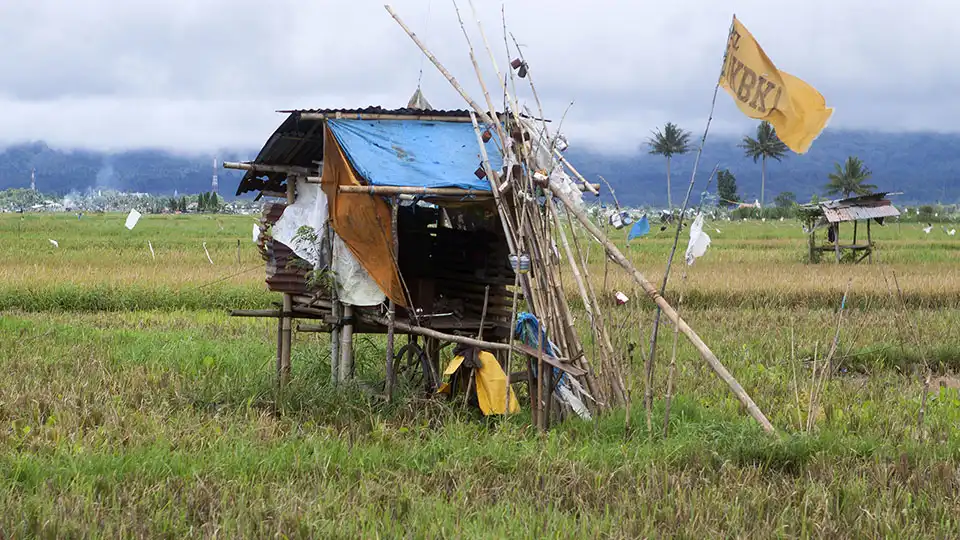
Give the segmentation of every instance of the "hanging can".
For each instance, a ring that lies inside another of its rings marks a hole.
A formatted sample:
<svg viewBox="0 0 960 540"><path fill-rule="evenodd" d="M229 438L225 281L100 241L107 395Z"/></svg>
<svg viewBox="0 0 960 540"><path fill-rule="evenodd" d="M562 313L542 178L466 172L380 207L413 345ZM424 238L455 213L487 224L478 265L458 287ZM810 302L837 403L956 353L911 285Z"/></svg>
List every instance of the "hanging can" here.
<svg viewBox="0 0 960 540"><path fill-rule="evenodd" d="M614 212L616 213L611 214L609 218L609 224L614 227L617 231L623 227L623 222L621 214L618 212Z"/></svg>
<svg viewBox="0 0 960 540"><path fill-rule="evenodd" d="M521 274L525 274L529 272L530 264L530 256L524 253L518 256L511 254L509 258L512 269L517 273Z"/></svg>

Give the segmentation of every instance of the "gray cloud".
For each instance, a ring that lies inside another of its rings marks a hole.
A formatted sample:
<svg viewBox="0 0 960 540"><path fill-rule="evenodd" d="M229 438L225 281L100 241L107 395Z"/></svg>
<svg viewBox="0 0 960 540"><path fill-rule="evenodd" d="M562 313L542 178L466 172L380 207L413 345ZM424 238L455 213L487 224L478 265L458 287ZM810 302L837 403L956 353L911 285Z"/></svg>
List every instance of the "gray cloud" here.
<svg viewBox="0 0 960 540"><path fill-rule="evenodd" d="M415 87L422 64L424 92L436 107L463 108L462 101L376 1L253 0L81 1L34 0L0 3L0 32L6 39L0 54L0 105L0 144L42 139L58 146L112 149L146 146L198 152L227 147L258 148L281 119L274 109L404 104ZM960 8L941 0L915 0L906 10L901 3L854 0L774 4L752 0L724 2L682 1L677 2L505 0L509 27L523 46L548 116L558 119L571 101L575 103L563 125L572 142L619 153L636 148L655 126L672 120L697 133L703 128L720 65L730 14L735 11L780 68L795 74L817 87L837 110L830 127L893 130L956 130L960 107L954 103L960 82L954 68L960 59L960 36L952 27ZM478 101L483 100L451 2L440 0L396 0L393 6ZM506 67L499 1L475 0L501 69ZM735 134L751 126L721 91L713 130ZM497 84L466 1L458 0L489 85Z"/></svg>

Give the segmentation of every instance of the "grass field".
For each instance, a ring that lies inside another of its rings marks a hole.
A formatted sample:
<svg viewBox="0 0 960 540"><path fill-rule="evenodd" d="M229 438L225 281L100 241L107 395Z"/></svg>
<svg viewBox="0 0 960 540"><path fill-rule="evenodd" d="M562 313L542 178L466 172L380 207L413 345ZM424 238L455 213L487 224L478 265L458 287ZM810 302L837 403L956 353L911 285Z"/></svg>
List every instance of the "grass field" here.
<svg viewBox="0 0 960 540"><path fill-rule="evenodd" d="M357 389L331 390L325 335L295 334L292 382L281 396L274 391L275 322L227 317L228 308L268 306L279 298L264 288L262 263L250 239L251 216L145 216L132 232L123 228L124 215L0 215L0 529L2 536L287 537L482 537L630 538L647 536L718 537L960 537L960 378L960 240L907 223L874 229L877 265L804 264L806 241L796 221L709 223L713 246L693 267L677 267L668 296L705 340L779 429L779 439L765 435L681 337L670 436L662 438L663 396L673 328L662 327L653 434L645 428L639 350L630 367L635 403L627 431L622 410L592 423L569 421L543 436L534 432L525 413L505 422L486 420L444 403L407 397L390 406L367 400ZM648 342L652 310L623 271L610 266L606 310L617 323L619 344ZM836 312L848 280L852 280L840 336L839 373L824 389L811 431L806 430L813 355L823 356L836 331ZM628 254L652 281L661 277L672 235L664 231L629 245ZM364 336L357 341L359 378L373 381L382 373L382 343ZM917 423L927 364L934 370L922 430ZM598 288L605 278L600 249L591 252L591 272ZM609 299L615 289L627 292L632 301L618 308ZM568 283L571 306L581 309L573 282ZM905 309L895 294L893 274L903 291Z"/></svg>

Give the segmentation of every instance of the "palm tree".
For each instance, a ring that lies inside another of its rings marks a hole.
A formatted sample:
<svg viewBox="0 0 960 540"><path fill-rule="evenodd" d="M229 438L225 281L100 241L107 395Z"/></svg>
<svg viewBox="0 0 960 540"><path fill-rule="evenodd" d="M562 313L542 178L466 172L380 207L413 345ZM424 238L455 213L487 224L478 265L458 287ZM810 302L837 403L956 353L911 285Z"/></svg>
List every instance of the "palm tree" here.
<svg viewBox="0 0 960 540"><path fill-rule="evenodd" d="M726 206L739 202L739 197L737 193L736 179L733 173L726 169L717 171L717 194L720 199L720 206Z"/></svg>
<svg viewBox="0 0 960 540"><path fill-rule="evenodd" d="M653 132L653 136L648 139L647 143L650 149L650 154L661 155L666 158L667 166L667 196L668 206L672 212L672 204L670 182L670 165L672 156L685 154L690 150L689 146L690 132L683 130L673 123L667 122L661 132L660 128Z"/></svg>
<svg viewBox="0 0 960 540"><path fill-rule="evenodd" d="M768 157L780 161L785 157L788 148L777 136L773 127L768 121L762 121L757 128L757 137L754 139L748 136L744 136L739 147L743 149L746 157L752 158L755 164L759 159L762 163L762 176L760 201L762 207L764 203L765 180L766 174L766 161Z"/></svg>
<svg viewBox="0 0 960 540"><path fill-rule="evenodd" d="M855 194L859 196L871 194L877 186L870 184L864 182L872 176L872 172L866 167L860 159L854 156L849 156L842 167L839 163L835 163L835 172L828 175L830 182L825 186L828 194L834 195L843 194L845 198Z"/></svg>

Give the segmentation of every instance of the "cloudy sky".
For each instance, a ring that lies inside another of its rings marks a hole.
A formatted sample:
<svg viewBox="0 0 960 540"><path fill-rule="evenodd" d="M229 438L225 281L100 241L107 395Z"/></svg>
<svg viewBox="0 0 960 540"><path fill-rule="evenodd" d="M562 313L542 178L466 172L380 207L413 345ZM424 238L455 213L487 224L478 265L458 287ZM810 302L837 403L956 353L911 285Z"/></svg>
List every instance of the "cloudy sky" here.
<svg viewBox="0 0 960 540"><path fill-rule="evenodd" d="M417 85L421 66L423 91L436 108L463 108L463 102L377 1L363 0L1 0L0 5L0 145L40 139L58 147L118 150L137 146L203 153L220 148L259 148L282 119L275 109L404 105ZM522 45L548 116L558 119L573 101L563 127L572 143L617 153L633 151L654 127L670 120L697 133L703 131L732 13L736 13L777 65L816 86L836 110L829 128L957 131L960 124L960 36L955 23L960 8L944 0L914 0L908 5L890 0L811 0L789 3L752 0L651 2L639 0L474 0L502 69L506 63L500 9L504 5L509 29ZM478 101L482 99L451 0L394 0L393 7ZM721 91L712 129L719 133L740 133L751 126ZM458 0L490 85L496 83L466 0Z"/></svg>

